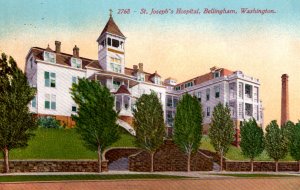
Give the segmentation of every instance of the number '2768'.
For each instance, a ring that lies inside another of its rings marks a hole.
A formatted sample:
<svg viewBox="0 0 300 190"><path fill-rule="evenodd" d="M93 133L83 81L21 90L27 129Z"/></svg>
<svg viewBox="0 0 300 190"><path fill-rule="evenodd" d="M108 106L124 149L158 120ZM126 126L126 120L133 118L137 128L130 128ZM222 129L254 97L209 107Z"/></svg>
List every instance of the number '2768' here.
<svg viewBox="0 0 300 190"><path fill-rule="evenodd" d="M118 9L118 14L130 14L130 9Z"/></svg>

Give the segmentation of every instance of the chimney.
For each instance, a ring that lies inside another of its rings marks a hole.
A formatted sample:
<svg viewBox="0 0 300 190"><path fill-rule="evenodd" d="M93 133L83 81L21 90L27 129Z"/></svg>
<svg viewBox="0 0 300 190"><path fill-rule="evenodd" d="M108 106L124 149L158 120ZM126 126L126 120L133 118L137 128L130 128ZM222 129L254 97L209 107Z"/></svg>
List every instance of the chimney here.
<svg viewBox="0 0 300 190"><path fill-rule="evenodd" d="M55 41L55 49L56 53L61 53L61 42L59 41Z"/></svg>
<svg viewBox="0 0 300 190"><path fill-rule="evenodd" d="M139 63L138 65L139 67L139 71L143 71L143 63Z"/></svg>
<svg viewBox="0 0 300 190"><path fill-rule="evenodd" d="M281 103L281 125L285 124L289 119L289 102L288 85L288 76L287 74L283 74L281 77L282 81L282 86Z"/></svg>
<svg viewBox="0 0 300 190"><path fill-rule="evenodd" d="M136 72L138 71L138 66L137 65L133 65L133 69L135 73Z"/></svg>
<svg viewBox="0 0 300 190"><path fill-rule="evenodd" d="M79 57L79 49L75 44L75 47L73 49L73 56L75 57Z"/></svg>

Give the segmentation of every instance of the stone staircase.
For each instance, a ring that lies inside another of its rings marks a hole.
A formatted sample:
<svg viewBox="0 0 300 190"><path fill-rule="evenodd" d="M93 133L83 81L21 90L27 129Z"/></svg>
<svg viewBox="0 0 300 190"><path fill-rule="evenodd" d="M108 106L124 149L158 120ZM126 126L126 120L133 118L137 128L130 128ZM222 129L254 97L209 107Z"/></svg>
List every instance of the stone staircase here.
<svg viewBox="0 0 300 190"><path fill-rule="evenodd" d="M111 171L113 170L118 171L124 171L128 170L129 166L128 168L128 158L121 158L117 160L108 165L108 170Z"/></svg>

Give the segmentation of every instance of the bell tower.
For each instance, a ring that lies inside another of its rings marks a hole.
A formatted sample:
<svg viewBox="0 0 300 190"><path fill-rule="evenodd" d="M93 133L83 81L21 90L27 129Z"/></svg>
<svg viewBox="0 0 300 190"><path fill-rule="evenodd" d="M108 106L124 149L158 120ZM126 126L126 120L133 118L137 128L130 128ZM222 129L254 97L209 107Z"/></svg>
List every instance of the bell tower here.
<svg viewBox="0 0 300 190"><path fill-rule="evenodd" d="M119 73L124 73L125 67L125 40L126 38L120 30L119 28L114 21L112 15L112 11L110 8L110 14L109 19L97 40L98 44L98 60L101 67L106 71L114 72Z"/></svg>

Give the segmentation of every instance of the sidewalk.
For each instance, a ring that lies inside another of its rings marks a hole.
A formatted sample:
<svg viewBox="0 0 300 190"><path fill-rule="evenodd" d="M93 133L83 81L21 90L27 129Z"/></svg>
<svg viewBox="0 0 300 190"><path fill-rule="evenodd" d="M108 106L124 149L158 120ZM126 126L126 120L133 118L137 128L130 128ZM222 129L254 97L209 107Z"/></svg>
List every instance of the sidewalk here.
<svg viewBox="0 0 300 190"><path fill-rule="evenodd" d="M90 172L34 172L14 173L10 173L6 174L1 172L0 176L8 176L29 175L117 175L138 174L142 175L157 174L164 175L181 176L204 179L211 178L234 178L236 177L229 176L225 176L222 174L259 174L280 175L284 175L299 176L300 178L300 173L298 172L225 172L227 171L222 172L208 171L210 172L201 171L181 172L174 172L176 171L168 172L152 172L154 173L146 172L141 172L121 171L111 171L107 172L98 173Z"/></svg>

